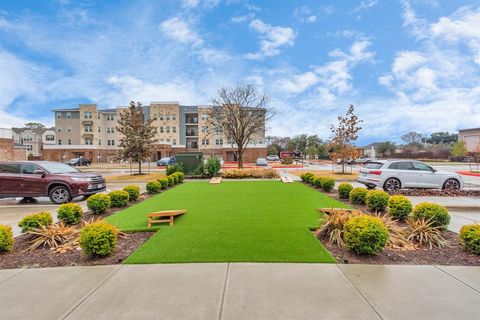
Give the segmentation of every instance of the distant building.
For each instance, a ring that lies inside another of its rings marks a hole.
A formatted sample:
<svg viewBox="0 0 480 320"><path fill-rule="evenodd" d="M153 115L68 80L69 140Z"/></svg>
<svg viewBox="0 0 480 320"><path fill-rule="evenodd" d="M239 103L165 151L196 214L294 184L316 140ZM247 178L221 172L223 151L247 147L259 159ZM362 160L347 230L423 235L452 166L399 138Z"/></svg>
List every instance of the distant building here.
<svg viewBox="0 0 480 320"><path fill-rule="evenodd" d="M480 128L473 128L469 129L465 129L459 130L458 139L460 141L464 141L466 144L468 152L480 152Z"/></svg>
<svg viewBox="0 0 480 320"><path fill-rule="evenodd" d="M13 138L13 130L5 128L0 128L0 161L13 160L27 160L27 152L25 146L16 145Z"/></svg>
<svg viewBox="0 0 480 320"><path fill-rule="evenodd" d="M97 104L80 104L78 108L68 109L55 109L55 131L56 144L44 145L44 160L66 161L71 158L84 157L96 162L112 161L118 158L119 145L121 137L116 128L120 114L125 107L119 107L112 109L97 109ZM209 111L212 106L183 106L176 102L151 102L150 105L143 106L146 118L152 119L157 132L158 143L154 151L154 160L174 155L179 152L190 151L203 152L206 157L214 156L221 157L226 161L236 161L236 145L226 139L222 131L214 128L209 128ZM258 129L258 134L253 137L245 150L244 161L254 161L259 157L266 156L265 127Z"/></svg>
<svg viewBox="0 0 480 320"><path fill-rule="evenodd" d="M52 131L54 134L54 128L50 128L48 129L39 125L38 127L30 127L16 128L12 128L14 143L19 146L26 146L27 154L36 157L42 157L43 146L45 142L44 139L47 135L44 134L48 131L49 132L48 137L52 138L51 137ZM55 139L53 136L53 143Z"/></svg>

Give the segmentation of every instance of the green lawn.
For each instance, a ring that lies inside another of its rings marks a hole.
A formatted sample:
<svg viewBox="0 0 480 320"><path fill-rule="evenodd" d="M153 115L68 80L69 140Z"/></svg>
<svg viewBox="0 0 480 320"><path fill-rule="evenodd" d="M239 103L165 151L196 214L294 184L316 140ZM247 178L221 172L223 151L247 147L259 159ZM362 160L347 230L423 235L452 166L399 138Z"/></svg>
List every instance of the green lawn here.
<svg viewBox="0 0 480 320"><path fill-rule="evenodd" d="M224 182L218 185L211 185L206 182L190 182L184 183L170 190L110 216L106 219L123 230L146 230L146 213L154 211L173 209L188 209L188 214L176 218L174 226L162 225L157 233L127 259L125 263L165 263L188 262L335 262L330 254L312 234L308 227L318 226L319 214L316 209L320 207L345 207L345 205L319 192L299 183L286 184L278 181L244 181L240 182Z"/></svg>

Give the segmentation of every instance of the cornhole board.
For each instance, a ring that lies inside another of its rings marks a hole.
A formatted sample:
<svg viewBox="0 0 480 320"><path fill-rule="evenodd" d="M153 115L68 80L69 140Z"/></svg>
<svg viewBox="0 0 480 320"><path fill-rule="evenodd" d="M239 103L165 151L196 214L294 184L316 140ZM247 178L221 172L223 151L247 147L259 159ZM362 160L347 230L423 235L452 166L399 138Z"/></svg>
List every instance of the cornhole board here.
<svg viewBox="0 0 480 320"><path fill-rule="evenodd" d="M293 183L293 180L290 178L285 176L281 176L281 181L284 183Z"/></svg>
<svg viewBox="0 0 480 320"><path fill-rule="evenodd" d="M209 183L212 184L220 184L222 181L222 177L215 177L211 178L211 179Z"/></svg>
<svg viewBox="0 0 480 320"><path fill-rule="evenodd" d="M165 210L167 211L152 212L147 215L148 219L148 227L152 227L152 224L163 223L169 223L169 225L173 225L174 221L174 217L187 213L187 210ZM162 218L164 217L166 219L156 219L158 218Z"/></svg>

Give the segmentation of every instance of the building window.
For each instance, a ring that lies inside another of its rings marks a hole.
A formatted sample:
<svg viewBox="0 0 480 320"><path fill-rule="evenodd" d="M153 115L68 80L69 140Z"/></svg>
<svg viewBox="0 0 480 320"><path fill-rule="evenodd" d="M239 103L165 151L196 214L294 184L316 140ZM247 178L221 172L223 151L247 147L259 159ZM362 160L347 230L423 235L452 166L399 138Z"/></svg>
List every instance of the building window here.
<svg viewBox="0 0 480 320"><path fill-rule="evenodd" d="M107 117L108 122L109 121L113 121L115 117L114 114L108 114Z"/></svg>
<svg viewBox="0 0 480 320"><path fill-rule="evenodd" d="M209 139L202 139L202 145L207 146L205 145L209 145Z"/></svg>
<svg viewBox="0 0 480 320"><path fill-rule="evenodd" d="M160 131L160 133L163 133L164 132L164 128L163 127L159 127Z"/></svg>
<svg viewBox="0 0 480 320"><path fill-rule="evenodd" d="M172 116L172 120L176 120L176 115L174 113Z"/></svg>
<svg viewBox="0 0 480 320"><path fill-rule="evenodd" d="M68 126L67 128L67 132L71 132L72 130L71 126Z"/></svg>
<svg viewBox="0 0 480 320"><path fill-rule="evenodd" d="M170 114L167 114L166 116L166 120L170 120Z"/></svg>
<svg viewBox="0 0 480 320"><path fill-rule="evenodd" d="M223 145L223 139L216 139L216 145Z"/></svg>
<svg viewBox="0 0 480 320"><path fill-rule="evenodd" d="M204 133L208 133L208 126L202 126L202 132Z"/></svg>
<svg viewBox="0 0 480 320"><path fill-rule="evenodd" d="M57 132L62 132L62 127L58 127L57 130Z"/></svg>
<svg viewBox="0 0 480 320"><path fill-rule="evenodd" d="M62 140L60 138L58 141L58 145L62 145Z"/></svg>
<svg viewBox="0 0 480 320"><path fill-rule="evenodd" d="M204 121L208 120L208 114L202 114L201 119Z"/></svg>
<svg viewBox="0 0 480 320"><path fill-rule="evenodd" d="M85 125L84 128L85 132L93 132L92 126L90 125Z"/></svg>
<svg viewBox="0 0 480 320"><path fill-rule="evenodd" d="M85 141L85 145L92 145L93 144L92 139L88 138L86 138Z"/></svg>
<svg viewBox="0 0 480 320"><path fill-rule="evenodd" d="M66 114L67 119L71 119L71 114L72 113L68 112Z"/></svg>
<svg viewBox="0 0 480 320"><path fill-rule="evenodd" d="M98 127L98 131L100 134L101 130L101 127Z"/></svg>
<svg viewBox="0 0 480 320"><path fill-rule="evenodd" d="M115 144L115 140L107 140L107 145L110 146L114 146Z"/></svg>
<svg viewBox="0 0 480 320"><path fill-rule="evenodd" d="M173 139L172 142L173 145L176 145L176 139Z"/></svg>
<svg viewBox="0 0 480 320"><path fill-rule="evenodd" d="M62 113L58 112L56 113L57 119L61 119L61 114Z"/></svg>
<svg viewBox="0 0 480 320"><path fill-rule="evenodd" d="M46 141L54 141L54 137L55 139L54 135L46 135L45 137Z"/></svg>
<svg viewBox="0 0 480 320"><path fill-rule="evenodd" d="M107 127L107 133L114 133L114 128L112 127Z"/></svg>
<svg viewBox="0 0 480 320"><path fill-rule="evenodd" d="M176 127L172 127L172 132L175 133L176 133Z"/></svg>
<svg viewBox="0 0 480 320"><path fill-rule="evenodd" d="M170 131L170 127L166 127L166 132L169 133Z"/></svg>
<svg viewBox="0 0 480 320"><path fill-rule="evenodd" d="M163 114L159 114L159 120L164 120L164 115Z"/></svg>
<svg viewBox="0 0 480 320"><path fill-rule="evenodd" d="M170 141L170 139L168 139L165 141L169 143Z"/></svg>
<svg viewBox="0 0 480 320"><path fill-rule="evenodd" d="M101 145L101 140L99 138L98 144Z"/></svg>
<svg viewBox="0 0 480 320"><path fill-rule="evenodd" d="M72 143L71 139L68 139L67 142L68 145L71 145Z"/></svg>
<svg viewBox="0 0 480 320"><path fill-rule="evenodd" d="M33 146L31 145L26 145L26 150L28 151L32 151L33 150Z"/></svg>
<svg viewBox="0 0 480 320"><path fill-rule="evenodd" d="M84 119L92 119L92 112L85 112L84 115Z"/></svg>

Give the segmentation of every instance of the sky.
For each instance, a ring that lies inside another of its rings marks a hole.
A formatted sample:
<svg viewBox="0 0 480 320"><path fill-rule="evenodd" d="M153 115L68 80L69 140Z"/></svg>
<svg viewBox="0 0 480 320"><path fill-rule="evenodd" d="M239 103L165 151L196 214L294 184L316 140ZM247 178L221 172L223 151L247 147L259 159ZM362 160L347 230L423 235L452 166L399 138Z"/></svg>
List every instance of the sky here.
<svg viewBox="0 0 480 320"><path fill-rule="evenodd" d="M122 1L58 0L44 1L0 0L0 127L20 126L27 121L39 121L49 125L54 125L53 108L74 108L80 103L96 103L102 109L128 104L132 99L148 105L151 101L178 101L184 105L208 105L220 87L252 83L270 96L270 105L275 111L275 116L267 125L269 135L290 136L303 133L316 134L325 139L330 137L330 124L352 104L363 122L358 144L389 140L398 142L401 135L411 130L426 134L480 126L480 2L476 1L439 0L285 1L196 0L166 1Z"/></svg>

